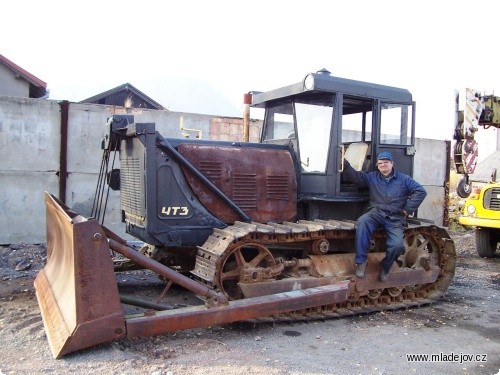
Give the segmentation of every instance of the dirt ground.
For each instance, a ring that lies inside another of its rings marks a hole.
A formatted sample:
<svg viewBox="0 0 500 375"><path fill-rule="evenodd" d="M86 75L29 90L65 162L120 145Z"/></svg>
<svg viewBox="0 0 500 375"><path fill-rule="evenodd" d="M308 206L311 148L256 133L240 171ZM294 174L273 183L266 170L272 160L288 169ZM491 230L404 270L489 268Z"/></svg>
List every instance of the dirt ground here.
<svg viewBox="0 0 500 375"><path fill-rule="evenodd" d="M202 329L195 329L155 337L123 340L72 353L58 360L53 359L46 339L33 285L34 278L45 262L45 247L41 245L18 244L0 247L0 374L34 374L57 373L86 374L90 373L171 375L192 374L208 375L223 374L378 374L500 374L500 257L498 253L492 260L476 256L473 232L463 232L452 235L459 255L455 278L446 295L437 302L422 307L304 323L233 324ZM412 362L407 360L407 354L438 354L441 362ZM471 362L469 355L474 355Z"/></svg>

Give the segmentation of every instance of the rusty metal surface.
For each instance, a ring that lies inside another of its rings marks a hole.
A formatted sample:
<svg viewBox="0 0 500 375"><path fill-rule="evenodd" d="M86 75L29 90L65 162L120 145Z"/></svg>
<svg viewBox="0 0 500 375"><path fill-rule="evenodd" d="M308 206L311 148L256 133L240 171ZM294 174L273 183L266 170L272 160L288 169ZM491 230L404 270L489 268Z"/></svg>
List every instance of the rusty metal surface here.
<svg viewBox="0 0 500 375"><path fill-rule="evenodd" d="M245 298L249 298L294 290L299 290L327 285L335 284L341 280L350 280L349 289L360 296L365 295L371 290L415 285L431 283L435 282L439 276L440 270L437 265L430 270L419 269L410 271L394 265L393 266L386 282L379 281L380 263L384 256L383 252L374 254L369 254L366 269L366 276L362 279L355 277L356 266L352 254L338 254L326 256L311 256L314 269L312 272L321 270L321 274L318 272L316 277L290 277L279 280L266 281L257 283L240 283L238 284Z"/></svg>
<svg viewBox="0 0 500 375"><path fill-rule="evenodd" d="M358 284L366 284L365 289L372 289L430 283L436 281L439 274L439 267L435 266L428 270L418 268L414 269L402 268L398 266L397 262L394 263L388 276L388 280L384 282L377 281L380 271L380 264L386 253L378 253L369 253L367 258L366 273L365 278L356 280ZM340 254L316 256L309 256L313 269L312 271L319 277L353 278L356 270L353 254L348 253L344 254Z"/></svg>
<svg viewBox="0 0 500 375"><path fill-rule="evenodd" d="M105 342L120 338L125 336L125 324L123 311L119 298L109 247L105 241L106 237L99 224L93 220L87 220L80 216L70 217L53 197L46 193L45 197L47 220L47 264L35 279L35 289L50 347L54 358L60 358L64 354Z"/></svg>
<svg viewBox="0 0 500 375"><path fill-rule="evenodd" d="M421 285L435 282L440 273L440 269L437 266L428 271L420 269L410 271L402 269L403 270L390 271L387 281L383 282L379 281L378 276L381 269L377 267L377 272L370 272L368 269L366 275L363 279L356 279L354 287L361 297L371 290L373 290L396 287L401 288L414 285Z"/></svg>
<svg viewBox="0 0 500 375"><path fill-rule="evenodd" d="M153 316L144 316L127 319L127 336L132 337L158 334L199 327L205 327L217 324L223 324L243 320L274 315L296 310L311 308L326 303L339 303L347 300L348 293L347 282L342 282L322 287L301 290L248 299L244 299L230 302L228 306L208 309L201 307L186 308L181 310L174 310L158 312Z"/></svg>
<svg viewBox="0 0 500 375"><path fill-rule="evenodd" d="M255 283L239 283L238 285L242 291L244 298L250 298L269 295L286 292L288 291L301 290L335 284L340 280L329 278L306 277L298 278L290 277L279 280L267 281Z"/></svg>
<svg viewBox="0 0 500 375"><path fill-rule="evenodd" d="M290 153L284 150L226 147L206 145L182 144L177 148L179 152L187 159L253 220L262 223L272 221L276 222L291 221L295 220L297 213L297 185L295 169ZM240 218L220 199L187 170L183 168L184 172L191 187L203 205L216 216L226 223L232 223Z"/></svg>

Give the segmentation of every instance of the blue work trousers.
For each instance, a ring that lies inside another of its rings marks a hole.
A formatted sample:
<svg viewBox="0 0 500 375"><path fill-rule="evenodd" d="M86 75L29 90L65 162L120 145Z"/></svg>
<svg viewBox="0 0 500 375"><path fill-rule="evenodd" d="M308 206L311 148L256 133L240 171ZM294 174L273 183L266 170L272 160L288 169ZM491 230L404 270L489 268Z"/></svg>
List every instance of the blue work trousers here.
<svg viewBox="0 0 500 375"><path fill-rule="evenodd" d="M398 257L404 253L404 226L406 221L404 216L388 213L377 208L374 208L361 216L357 221L356 234L355 240L356 252L355 261L357 265L366 262L368 250L369 249L371 237L374 231L380 228L384 228L387 235L387 249L385 257L381 262L381 266L386 273L388 273L394 262Z"/></svg>

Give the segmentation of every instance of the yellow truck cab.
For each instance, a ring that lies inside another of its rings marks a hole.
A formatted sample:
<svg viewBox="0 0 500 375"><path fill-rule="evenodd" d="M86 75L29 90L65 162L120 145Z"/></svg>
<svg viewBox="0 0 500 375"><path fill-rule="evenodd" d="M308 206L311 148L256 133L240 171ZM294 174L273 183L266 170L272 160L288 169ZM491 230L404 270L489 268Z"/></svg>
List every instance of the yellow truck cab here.
<svg viewBox="0 0 500 375"><path fill-rule="evenodd" d="M475 227L476 241L476 249L479 256L484 257L493 257L498 248L500 241L500 182L490 182L483 187L474 189L470 195L465 201L463 213L459 218L460 225ZM491 180L495 181L495 177Z"/></svg>

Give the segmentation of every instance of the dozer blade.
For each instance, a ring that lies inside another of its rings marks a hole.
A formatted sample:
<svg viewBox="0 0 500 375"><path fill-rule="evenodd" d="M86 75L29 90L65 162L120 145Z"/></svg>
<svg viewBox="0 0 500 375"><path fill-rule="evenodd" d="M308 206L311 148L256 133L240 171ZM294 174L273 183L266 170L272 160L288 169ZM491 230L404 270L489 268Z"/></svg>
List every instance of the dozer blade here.
<svg viewBox="0 0 500 375"><path fill-rule="evenodd" d="M126 335L124 314L120 301L109 247L102 227L94 220L89 220L71 211L50 194L45 193L47 232L47 263L37 276L34 283L36 294L49 344L54 358L60 358L65 354L124 337Z"/></svg>

